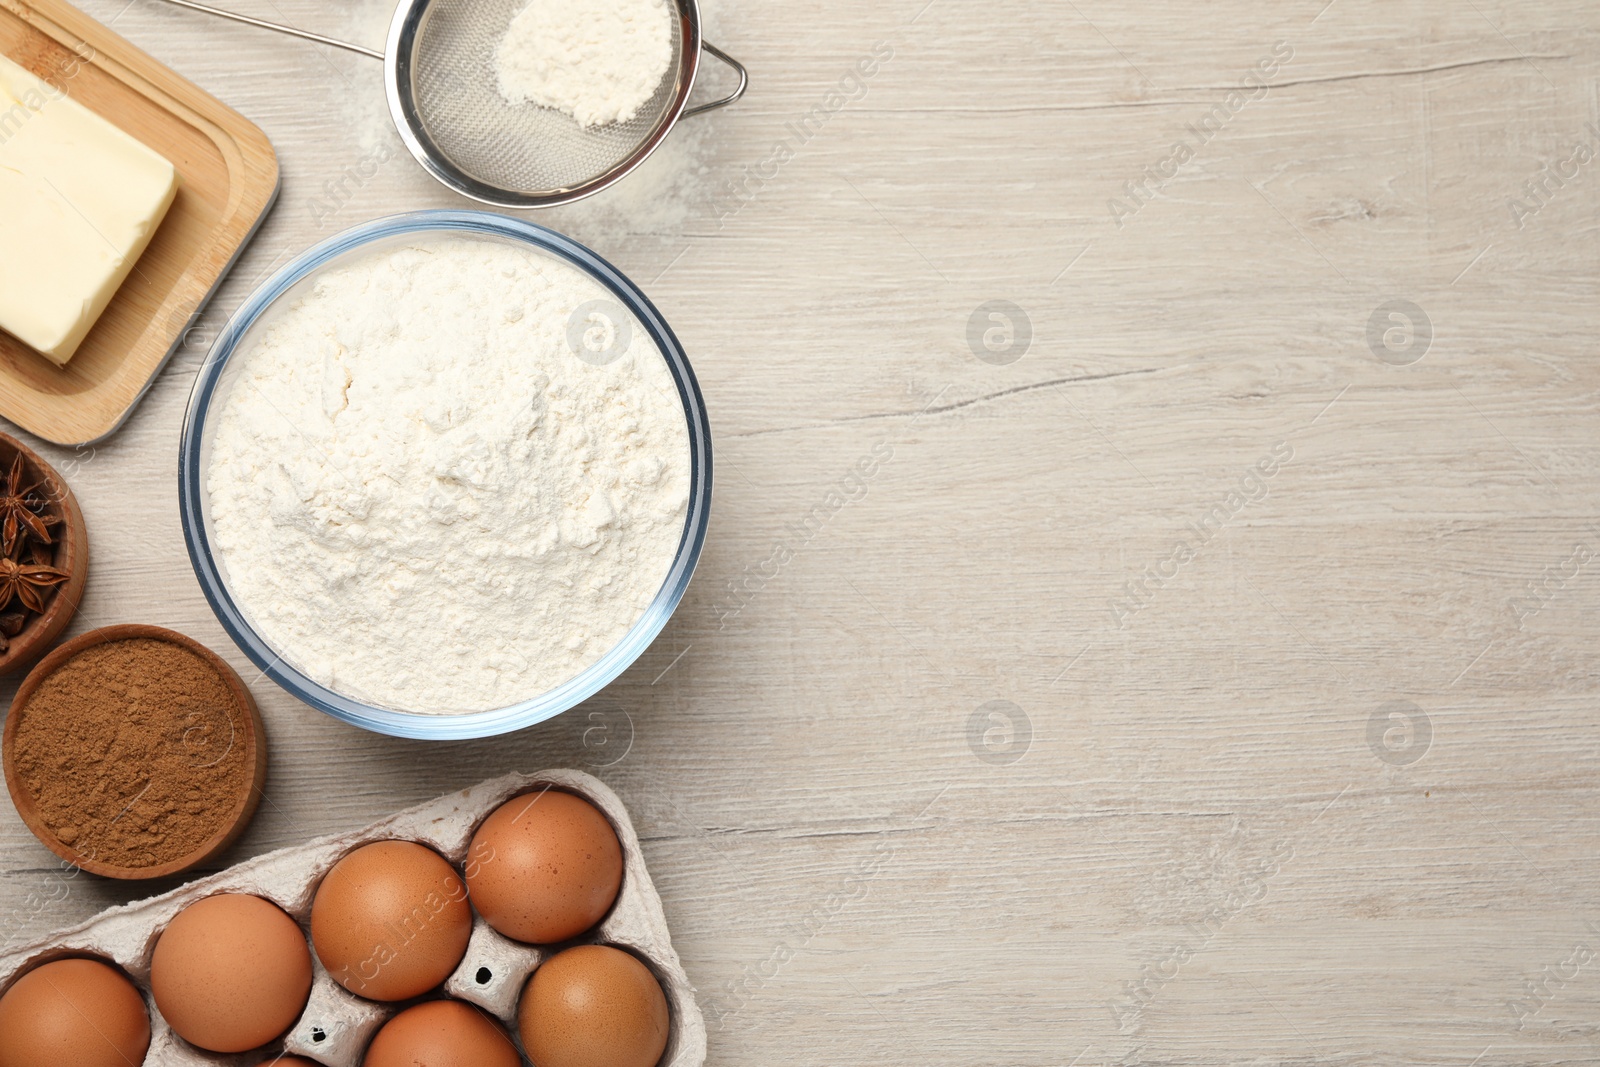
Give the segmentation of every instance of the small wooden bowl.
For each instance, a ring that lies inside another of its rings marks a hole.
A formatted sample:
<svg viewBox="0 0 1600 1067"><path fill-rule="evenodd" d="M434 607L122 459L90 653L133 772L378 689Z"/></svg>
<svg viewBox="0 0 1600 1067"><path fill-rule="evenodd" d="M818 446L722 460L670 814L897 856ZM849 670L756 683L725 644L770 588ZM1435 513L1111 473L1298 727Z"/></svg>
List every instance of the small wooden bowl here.
<svg viewBox="0 0 1600 1067"><path fill-rule="evenodd" d="M88 534L84 518L76 498L63 478L35 452L13 437L0 432L0 479L8 476L15 455L22 454L29 483L38 483L63 520L51 530L55 540L53 566L69 575L68 581L52 590L43 614L30 618L23 630L9 641L9 647L0 657L0 677L9 676L37 661L60 637L75 615L86 585L89 561Z"/></svg>
<svg viewBox="0 0 1600 1067"><path fill-rule="evenodd" d="M123 624L93 630L65 643L45 657L24 679L10 707L3 733L3 766L7 787L18 813L33 834L54 853L80 869L108 878L135 881L144 881L182 873L215 858L240 836L255 814L262 796L267 774L267 750L264 727L252 695L234 670L211 650L183 634L151 625ZM93 859L58 838L43 822L34 796L24 789L16 762L16 732L23 717L20 713L47 677L82 651L101 644L135 638L149 638L173 643L197 655L218 672L241 711L242 737L233 737L232 743L243 747L245 765L250 768L248 779L218 831L192 853L158 866L131 868Z"/></svg>

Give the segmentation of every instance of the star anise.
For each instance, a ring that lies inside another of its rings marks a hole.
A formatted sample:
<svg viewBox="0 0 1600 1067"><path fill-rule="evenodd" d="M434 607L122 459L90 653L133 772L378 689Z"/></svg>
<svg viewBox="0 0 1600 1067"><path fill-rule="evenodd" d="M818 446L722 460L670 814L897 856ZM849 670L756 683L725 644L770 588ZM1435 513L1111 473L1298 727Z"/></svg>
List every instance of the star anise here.
<svg viewBox="0 0 1600 1067"><path fill-rule="evenodd" d="M23 607L35 613L43 613L45 609L45 593L69 579L68 574L53 567L31 564L23 564L4 556L0 561L0 610L10 606L13 600L20 601Z"/></svg>
<svg viewBox="0 0 1600 1067"><path fill-rule="evenodd" d="M15 457L8 477L0 487L0 552L9 557L20 555L17 550L19 538L31 538L42 544L53 544L48 526L56 521L54 517L39 513L43 503L36 494L39 484L24 486L25 469L22 454L18 453Z"/></svg>

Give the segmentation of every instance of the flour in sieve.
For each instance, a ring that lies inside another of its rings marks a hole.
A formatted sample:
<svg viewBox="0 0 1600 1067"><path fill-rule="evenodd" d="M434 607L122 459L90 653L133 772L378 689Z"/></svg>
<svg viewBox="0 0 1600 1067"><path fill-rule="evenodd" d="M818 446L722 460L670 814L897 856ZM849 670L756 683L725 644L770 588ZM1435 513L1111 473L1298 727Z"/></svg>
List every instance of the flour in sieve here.
<svg viewBox="0 0 1600 1067"><path fill-rule="evenodd" d="M674 61L672 22L677 10L671 0L533 0L513 18L495 56L500 95L511 105L529 103L564 111L586 128L632 120L651 99Z"/></svg>
<svg viewBox="0 0 1600 1067"><path fill-rule="evenodd" d="M364 256L330 269L256 333L219 408L207 479L214 540L231 590L264 638L309 677L343 694L381 706L428 714L460 714L504 707L547 691L590 666L624 636L659 592L683 534L689 491L689 441L682 404L665 360L637 322L617 334L628 346L620 358L601 366L577 357L568 342L568 319L589 300L610 299L599 284L567 264L500 241L454 237ZM595 319L588 334L610 336Z"/></svg>

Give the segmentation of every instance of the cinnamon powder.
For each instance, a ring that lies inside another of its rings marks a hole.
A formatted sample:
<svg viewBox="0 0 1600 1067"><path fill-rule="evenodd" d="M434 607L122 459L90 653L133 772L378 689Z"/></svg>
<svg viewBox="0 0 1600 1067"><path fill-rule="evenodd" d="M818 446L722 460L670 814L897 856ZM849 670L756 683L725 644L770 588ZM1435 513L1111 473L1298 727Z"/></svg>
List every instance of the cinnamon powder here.
<svg viewBox="0 0 1600 1067"><path fill-rule="evenodd" d="M16 768L44 823L62 842L89 858L127 868L154 867L189 856L230 823L241 793L249 789L253 765L246 762L247 713L215 667L185 647L155 638L130 638L91 646L60 665L41 683L26 704L10 713L21 717L14 736Z"/></svg>

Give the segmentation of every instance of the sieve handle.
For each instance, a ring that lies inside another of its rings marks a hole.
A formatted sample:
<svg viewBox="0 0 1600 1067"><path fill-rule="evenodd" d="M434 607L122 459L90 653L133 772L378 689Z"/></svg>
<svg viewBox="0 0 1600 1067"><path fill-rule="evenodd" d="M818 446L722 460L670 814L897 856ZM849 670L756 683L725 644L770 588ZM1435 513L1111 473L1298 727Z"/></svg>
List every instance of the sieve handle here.
<svg viewBox="0 0 1600 1067"><path fill-rule="evenodd" d="M166 3L260 28L338 48L380 60L386 59L384 53L292 27L255 18L200 3L195 0L164 0Z"/></svg>
<svg viewBox="0 0 1600 1067"><path fill-rule="evenodd" d="M738 101L746 92L749 82L748 72L744 65L711 43L703 42L701 47L734 69L739 74L739 83L732 93L724 98L686 109L681 117L688 117L724 107ZM179 2L179 0L169 0L169 2Z"/></svg>

